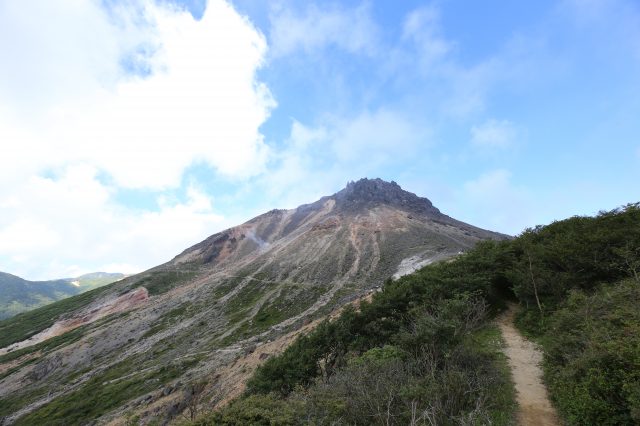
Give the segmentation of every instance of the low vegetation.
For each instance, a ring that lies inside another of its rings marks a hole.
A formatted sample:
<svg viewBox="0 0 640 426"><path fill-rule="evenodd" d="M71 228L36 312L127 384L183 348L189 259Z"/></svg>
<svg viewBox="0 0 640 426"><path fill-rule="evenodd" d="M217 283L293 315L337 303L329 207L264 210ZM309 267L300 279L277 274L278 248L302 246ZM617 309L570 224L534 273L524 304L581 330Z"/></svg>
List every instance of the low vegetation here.
<svg viewBox="0 0 640 426"><path fill-rule="evenodd" d="M56 425L81 424L88 419L97 418L122 404L155 389L180 375L182 370L191 366L194 361L175 362L161 367L139 370L133 360L125 360L90 379L77 390L56 399L44 406L17 420L16 425L24 425L47 424Z"/></svg>
<svg viewBox="0 0 640 426"><path fill-rule="evenodd" d="M549 388L568 424L629 425L640 423L640 282L632 279L603 286L593 294L580 290L572 291L567 300L548 320L548 332L544 334L542 341L546 351L546 372Z"/></svg>
<svg viewBox="0 0 640 426"><path fill-rule="evenodd" d="M104 293L109 290L110 284L57 302L31 311L19 314L6 320L0 321L0 349L12 344L26 339L53 325L62 315L79 309L88 305Z"/></svg>
<svg viewBox="0 0 640 426"><path fill-rule="evenodd" d="M149 273L150 274L139 281L138 285L146 288L151 296L159 295L167 292L172 289L189 280L195 276L195 272L185 272L178 270L160 270Z"/></svg>

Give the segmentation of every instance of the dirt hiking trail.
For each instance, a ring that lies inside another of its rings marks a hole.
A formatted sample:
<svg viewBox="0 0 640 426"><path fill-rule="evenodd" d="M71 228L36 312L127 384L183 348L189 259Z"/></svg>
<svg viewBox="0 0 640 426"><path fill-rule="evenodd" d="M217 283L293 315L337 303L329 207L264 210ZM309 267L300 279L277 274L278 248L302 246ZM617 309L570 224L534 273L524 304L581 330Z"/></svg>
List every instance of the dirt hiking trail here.
<svg viewBox="0 0 640 426"><path fill-rule="evenodd" d="M524 338L514 326L514 316L517 309L516 305L510 305L509 310L498 318L497 321L505 342L504 352L507 357L516 391L516 398L519 406L517 415L518 425L523 426L560 426L556 412L549 399L546 388L543 383L541 365L543 355L534 343Z"/></svg>

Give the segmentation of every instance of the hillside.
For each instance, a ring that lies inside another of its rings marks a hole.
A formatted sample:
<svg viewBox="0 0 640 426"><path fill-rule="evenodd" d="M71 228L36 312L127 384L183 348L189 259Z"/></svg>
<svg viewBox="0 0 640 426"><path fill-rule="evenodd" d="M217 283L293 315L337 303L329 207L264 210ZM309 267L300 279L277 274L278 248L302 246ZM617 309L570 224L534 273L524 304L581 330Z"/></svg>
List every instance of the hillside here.
<svg viewBox="0 0 640 426"><path fill-rule="evenodd" d="M590 217L576 217L529 229L513 240L483 242L453 261L431 265L398 280L386 283L381 292L331 321L325 321L304 336L298 338L280 355L269 359L250 377L246 393L223 408L200 416L195 425L280 424L415 424L424 425L513 424L515 418L514 393L500 348L500 337L493 319L509 303L519 304L517 322L521 332L536 340L543 350L544 382L564 424L573 425L638 425L640 416L640 203ZM544 389L529 389L518 396L521 419L533 419L520 424L556 424L552 407L526 398L539 398ZM513 327L509 313L498 318L506 338L520 340L515 350L535 353ZM514 351L513 342L508 342L503 352ZM546 412L531 413L529 404ZM536 360L527 358L520 367ZM537 381L526 379L529 387ZM516 387L522 378L515 377Z"/></svg>
<svg viewBox="0 0 640 426"><path fill-rule="evenodd" d="M29 281L7 273L0 272L0 319L6 318L83 292L95 288L108 284L123 278L124 274L99 272L87 274L74 278L43 281Z"/></svg>
<svg viewBox="0 0 640 426"><path fill-rule="evenodd" d="M421 266L459 255L486 239L502 240L508 237L465 224L440 212L429 200L403 190L393 182L363 179L334 194L291 210L273 210L236 227L217 233L179 254L169 262L132 277L0 322L0 409L0 415L17 424L32 424L42 419L70 423L99 419L103 422L129 417L161 421L173 419L185 410L185 395L202 379L206 385L206 398L216 401L228 399L242 391L243 381L259 363L283 350L301 330L307 330L323 317L360 298L369 297L390 277L403 275Z"/></svg>

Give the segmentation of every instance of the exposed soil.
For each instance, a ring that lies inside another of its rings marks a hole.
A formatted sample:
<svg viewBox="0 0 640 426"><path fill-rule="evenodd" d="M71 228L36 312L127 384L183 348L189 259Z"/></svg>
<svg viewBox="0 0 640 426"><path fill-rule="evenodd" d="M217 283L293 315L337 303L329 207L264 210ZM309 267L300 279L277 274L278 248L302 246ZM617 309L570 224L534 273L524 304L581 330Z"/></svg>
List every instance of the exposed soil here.
<svg viewBox="0 0 640 426"><path fill-rule="evenodd" d="M517 395L518 408L518 424L522 426L534 425L539 426L553 426L560 425L556 412L548 397L547 390L542 379L543 374L540 365L542 361L542 352L534 343L524 338L515 327L513 322L515 313L517 308L513 305L497 320L505 342L504 352L508 360Z"/></svg>
<svg viewBox="0 0 640 426"><path fill-rule="evenodd" d="M39 357L42 353L41 351L37 351L30 354L26 354L18 358L8 362L0 364L0 374L4 374L7 371L11 370L11 369L20 365L32 359Z"/></svg>
<svg viewBox="0 0 640 426"><path fill-rule="evenodd" d="M122 312L132 309L148 300L149 296L147 289L143 287L139 288L113 299L109 300L98 306L91 306L88 311L85 311L71 318L58 321L48 328L25 340L0 349L0 356L9 352L31 346L49 339L63 334L79 327L96 321L108 315L115 313Z"/></svg>

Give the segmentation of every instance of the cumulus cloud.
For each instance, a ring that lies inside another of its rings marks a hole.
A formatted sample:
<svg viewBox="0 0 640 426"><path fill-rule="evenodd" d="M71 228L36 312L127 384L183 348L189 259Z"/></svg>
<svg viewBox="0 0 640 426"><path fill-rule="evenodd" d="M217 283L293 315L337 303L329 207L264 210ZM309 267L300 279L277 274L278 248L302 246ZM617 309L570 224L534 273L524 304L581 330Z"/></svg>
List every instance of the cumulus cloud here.
<svg viewBox="0 0 640 426"><path fill-rule="evenodd" d="M76 10L76 2L57 3L55 8L48 2L11 3L0 15L1 41L0 54L8 58L18 55L18 60L5 67L0 108L11 117L0 121L0 137L3 141L1 163L14 163L35 152L42 154L30 159L31 167L61 166L71 161L87 162L109 173L121 186L159 188L178 185L184 169L196 160L206 162L221 174L235 178L251 176L263 170L268 151L258 130L275 104L266 86L256 80L255 73L262 64L267 47L263 36L223 0L212 0L201 20L196 20L188 13L164 3L160 5L152 2L126 3L108 12L96 2L80 2L83 6ZM28 30L40 21L46 23L44 31ZM40 15L51 9L54 18Z"/></svg>
<svg viewBox="0 0 640 426"><path fill-rule="evenodd" d="M0 193L2 214L0 218L0 270L5 270L34 279L40 279L69 276L96 270L136 272L173 257L180 250L208 236L215 229L228 225L229 221L215 213L210 198L195 186L188 188L185 200L180 202L159 201L160 207L157 211L136 211L117 204L112 196L116 188L103 184L97 177L97 169L83 164L67 168L63 174L55 178L34 176L9 193L5 187Z"/></svg>
<svg viewBox="0 0 640 426"><path fill-rule="evenodd" d="M514 124L507 120L500 120L490 119L481 124L471 128L471 143L476 146L482 148L508 148L514 144L517 136L517 132Z"/></svg>
<svg viewBox="0 0 640 426"><path fill-rule="evenodd" d="M227 180L241 180L263 172L270 153L259 130L276 104L267 87L256 78L256 72L263 64L267 46L263 35L225 0L210 0L203 16L198 20L170 2L146 0L103 2L95 0L51 2L40 0L28 2L0 2L0 54L5 59L0 70L0 269L33 278L49 278L74 275L91 270L138 271L168 259L189 245L233 222L217 213L207 193L196 186L184 188L184 171L193 164L205 164ZM117 195L124 187L139 190L158 202L135 210L118 203ZM162 193L169 193L173 198L162 199Z"/></svg>
<svg viewBox="0 0 640 426"><path fill-rule="evenodd" d="M120 75L119 59L121 52L135 49L136 36L127 29L116 31L107 14L92 1L73 2L69 1L55 2L37 0L29 2L0 2L0 52L4 58L0 73L0 104L14 108L23 114L41 114L44 108L51 107L61 100L86 96L87 91L92 92L99 86L111 87ZM139 44L144 44L144 39L138 39Z"/></svg>

